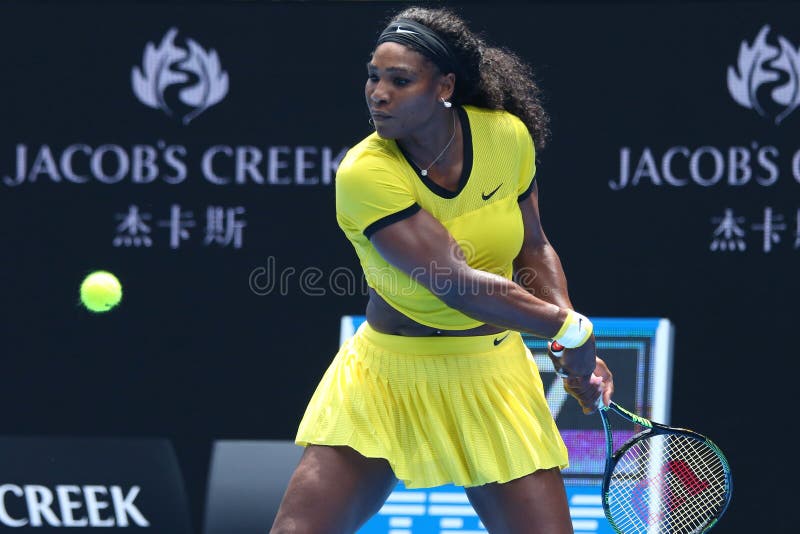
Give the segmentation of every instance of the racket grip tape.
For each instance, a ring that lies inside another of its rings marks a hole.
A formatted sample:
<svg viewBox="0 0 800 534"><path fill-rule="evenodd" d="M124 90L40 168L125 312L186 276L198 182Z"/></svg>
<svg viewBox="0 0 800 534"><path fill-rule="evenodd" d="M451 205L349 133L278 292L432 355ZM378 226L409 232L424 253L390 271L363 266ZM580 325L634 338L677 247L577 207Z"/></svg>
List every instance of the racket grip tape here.
<svg viewBox="0 0 800 534"><path fill-rule="evenodd" d="M555 356L559 358L565 347L558 342L554 340L550 344L550 352ZM606 410L610 407L606 405L603 400L603 395L600 395L596 402L596 407L601 410ZM568 378L568 374L564 373L563 369L556 368L556 373L563 378Z"/></svg>

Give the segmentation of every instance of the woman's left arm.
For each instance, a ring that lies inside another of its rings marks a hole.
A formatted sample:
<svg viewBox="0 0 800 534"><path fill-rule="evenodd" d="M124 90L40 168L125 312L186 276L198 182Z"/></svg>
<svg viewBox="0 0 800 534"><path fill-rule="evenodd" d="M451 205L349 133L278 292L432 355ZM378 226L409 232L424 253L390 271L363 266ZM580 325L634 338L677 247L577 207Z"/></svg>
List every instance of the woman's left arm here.
<svg viewBox="0 0 800 534"><path fill-rule="evenodd" d="M566 277L559 257L547 238L542 228L538 203L538 186L534 182L531 194L519 203L524 227L524 235L522 249L514 261L515 278L518 284L539 298L565 308L573 309L568 293ZM600 387L604 405L609 405L614 390L613 375L602 359L596 357L596 368L590 380L575 378L564 379L565 390L578 400L585 414L595 412L595 406L586 399L591 397L590 390ZM559 363L553 354L549 354L554 361L554 366L558 367Z"/></svg>
<svg viewBox="0 0 800 534"><path fill-rule="evenodd" d="M524 234L523 244L520 252L514 261L515 280L520 285L540 299L550 302L564 308L573 309L568 293L566 277L559 257L545 235L541 224L538 201L538 186L535 182L531 193L523 200L519 204L522 215Z"/></svg>

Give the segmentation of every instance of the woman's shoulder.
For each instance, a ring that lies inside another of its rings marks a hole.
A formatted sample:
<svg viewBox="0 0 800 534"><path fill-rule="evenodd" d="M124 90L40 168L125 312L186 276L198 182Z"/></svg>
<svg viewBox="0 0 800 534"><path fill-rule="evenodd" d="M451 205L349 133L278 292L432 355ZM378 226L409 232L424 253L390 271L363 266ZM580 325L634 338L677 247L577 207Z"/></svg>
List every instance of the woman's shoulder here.
<svg viewBox="0 0 800 534"><path fill-rule="evenodd" d="M352 170L360 170L366 167L373 169L382 166L390 166L397 163L399 153L394 142L380 137L373 132L348 150L338 167L337 174Z"/></svg>
<svg viewBox="0 0 800 534"><path fill-rule="evenodd" d="M462 106L468 113L471 116L475 115L475 116L498 117L508 116L515 117L512 113L504 109L498 109L483 107L475 105L470 104L466 104Z"/></svg>
<svg viewBox="0 0 800 534"><path fill-rule="evenodd" d="M388 185L392 188L402 187L406 190L413 189L406 177L408 173L404 169L405 161L396 144L393 140L383 139L373 133L348 150L344 157L340 162L336 170L335 181L337 188L344 187L350 190L362 188L371 190L382 185Z"/></svg>
<svg viewBox="0 0 800 534"><path fill-rule="evenodd" d="M510 134L515 134L521 131L528 131L520 118L508 111L501 109L494 109L486 108L470 105L465 105L464 108L469 118L472 129L478 129L482 127L490 128L494 136L499 133L497 129L504 126Z"/></svg>

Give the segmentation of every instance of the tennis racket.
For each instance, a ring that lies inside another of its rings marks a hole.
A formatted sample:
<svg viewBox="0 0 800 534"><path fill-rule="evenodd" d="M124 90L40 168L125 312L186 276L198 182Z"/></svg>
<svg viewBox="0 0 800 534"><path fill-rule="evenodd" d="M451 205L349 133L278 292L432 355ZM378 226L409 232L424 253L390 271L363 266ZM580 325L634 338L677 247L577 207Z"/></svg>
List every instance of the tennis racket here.
<svg viewBox="0 0 800 534"><path fill-rule="evenodd" d="M732 477L728 462L720 449L708 438L691 430L676 428L648 420L625 409L612 401L608 407L600 400L598 405L606 437L606 460L602 486L602 504L606 517L616 532L624 534L689 534L706 532L714 526L727 509L732 495ZM631 437L615 451L608 411L612 412L626 420L642 427L642 431Z"/></svg>
<svg viewBox="0 0 800 534"><path fill-rule="evenodd" d="M627 534L637 533L656 534L684 534L705 532L713 527L726 510L732 495L732 478L728 462L720 449L708 438L698 433L653 422L630 412L612 402L599 410L606 437L606 463L602 486L602 503L606 517L617 532ZM612 412L627 420L643 427L642 431L632 437L615 451L607 412Z"/></svg>

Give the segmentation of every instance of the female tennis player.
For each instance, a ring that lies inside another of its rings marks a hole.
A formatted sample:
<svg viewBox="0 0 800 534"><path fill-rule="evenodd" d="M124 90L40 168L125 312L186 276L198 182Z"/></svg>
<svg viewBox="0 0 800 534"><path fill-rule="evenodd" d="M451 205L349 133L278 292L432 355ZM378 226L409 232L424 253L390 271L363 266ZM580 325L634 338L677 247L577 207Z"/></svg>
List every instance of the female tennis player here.
<svg viewBox="0 0 800 534"><path fill-rule="evenodd" d="M558 363L566 375L565 386L588 414L594 411L599 396L609 403L613 389L612 373L596 355L591 321L572 309L560 260L542 230L538 209L535 149L545 146L548 121L529 67L514 54L486 43L449 9L409 8L397 14L381 33L367 66L366 103L376 131L349 150L336 173L336 219L357 253L370 288L365 323L339 351L315 391L299 427L296 442L306 448L284 496L272 528L273 533L352 533L379 510L399 478L410 489L451 483L465 487L468 498L490 533L572 533L568 504L560 470L568 464L567 451L549 411L536 366L519 332L555 340L567 347Z"/></svg>

